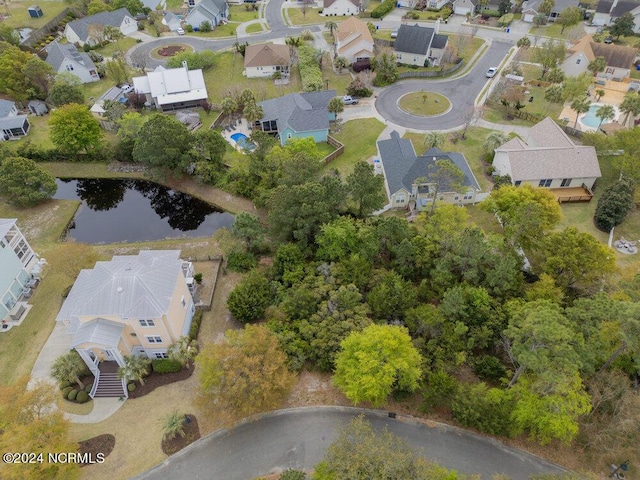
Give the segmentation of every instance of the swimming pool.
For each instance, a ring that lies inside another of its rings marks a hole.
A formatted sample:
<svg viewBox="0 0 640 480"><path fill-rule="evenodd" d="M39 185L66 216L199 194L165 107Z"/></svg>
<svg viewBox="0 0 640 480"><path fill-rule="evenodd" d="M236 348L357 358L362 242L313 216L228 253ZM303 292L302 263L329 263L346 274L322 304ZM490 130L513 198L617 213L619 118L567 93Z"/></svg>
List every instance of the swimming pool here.
<svg viewBox="0 0 640 480"><path fill-rule="evenodd" d="M604 104L599 104L593 103L590 107L588 111L580 119L581 123L587 126L595 129L599 127L601 120L596 116L599 109ZM612 118L607 119L601 123L605 124L610 122L618 116L618 111L614 108L617 114Z"/></svg>
<svg viewBox="0 0 640 480"><path fill-rule="evenodd" d="M244 134L239 132L236 132L230 136L231 139L235 141L237 145L244 149L251 151L251 150L255 149L255 145L247 140L248 137Z"/></svg>

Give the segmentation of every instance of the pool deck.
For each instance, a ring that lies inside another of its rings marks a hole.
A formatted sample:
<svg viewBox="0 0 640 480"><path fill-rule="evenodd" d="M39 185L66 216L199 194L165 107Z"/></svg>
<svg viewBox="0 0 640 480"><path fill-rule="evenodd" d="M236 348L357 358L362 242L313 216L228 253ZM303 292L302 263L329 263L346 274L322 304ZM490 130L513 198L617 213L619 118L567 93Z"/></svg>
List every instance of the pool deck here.
<svg viewBox="0 0 640 480"><path fill-rule="evenodd" d="M239 133L243 133L246 137L250 137L251 133L249 126L245 118L241 119L239 124L236 125L234 130L223 129L221 133L222 135L234 148L244 154L242 147L238 145L238 143L230 137L234 134Z"/></svg>

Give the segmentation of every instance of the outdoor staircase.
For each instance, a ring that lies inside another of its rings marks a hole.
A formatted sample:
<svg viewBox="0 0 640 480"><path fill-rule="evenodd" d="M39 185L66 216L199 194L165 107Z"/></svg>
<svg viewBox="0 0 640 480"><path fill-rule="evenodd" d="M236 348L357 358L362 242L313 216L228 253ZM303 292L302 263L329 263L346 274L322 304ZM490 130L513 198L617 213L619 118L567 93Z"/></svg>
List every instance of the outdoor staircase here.
<svg viewBox="0 0 640 480"><path fill-rule="evenodd" d="M110 373L102 372L99 376L97 388L95 390L93 397L126 397L125 387L123 383L123 380L119 379L117 373Z"/></svg>

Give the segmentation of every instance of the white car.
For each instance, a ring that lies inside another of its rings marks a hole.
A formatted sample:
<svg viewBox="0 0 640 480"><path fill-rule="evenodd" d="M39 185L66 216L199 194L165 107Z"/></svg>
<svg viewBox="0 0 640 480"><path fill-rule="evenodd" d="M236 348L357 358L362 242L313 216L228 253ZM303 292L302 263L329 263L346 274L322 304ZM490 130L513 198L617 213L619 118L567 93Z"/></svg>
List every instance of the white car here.
<svg viewBox="0 0 640 480"><path fill-rule="evenodd" d="M179 35L185 35L185 33L184 29L179 27L179 28L176 29L176 33Z"/></svg>
<svg viewBox="0 0 640 480"><path fill-rule="evenodd" d="M393 29L390 35L392 39L393 38L397 38L398 34L398 29Z"/></svg>
<svg viewBox="0 0 640 480"><path fill-rule="evenodd" d="M134 91L134 87L132 85L128 84L125 83L125 84L120 85L120 89L121 88L123 93L126 94L132 93Z"/></svg>
<svg viewBox="0 0 640 480"><path fill-rule="evenodd" d="M487 70L486 75L487 78L491 78L494 77L498 70L498 68L496 67L492 67Z"/></svg>

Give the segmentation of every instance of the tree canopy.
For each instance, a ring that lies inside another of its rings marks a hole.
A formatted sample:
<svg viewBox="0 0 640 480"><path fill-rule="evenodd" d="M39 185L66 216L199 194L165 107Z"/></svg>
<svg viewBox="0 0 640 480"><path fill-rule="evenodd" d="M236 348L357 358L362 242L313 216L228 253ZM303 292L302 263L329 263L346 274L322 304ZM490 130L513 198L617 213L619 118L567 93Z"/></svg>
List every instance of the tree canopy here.
<svg viewBox="0 0 640 480"><path fill-rule="evenodd" d="M85 105L70 103L62 106L50 113L49 123L51 140L62 150L70 154L87 153L93 152L98 150L102 144L104 133L96 119Z"/></svg>
<svg viewBox="0 0 640 480"><path fill-rule="evenodd" d="M9 157L1 160L0 167L0 194L6 197L7 201L17 206L23 207L32 206L38 203L48 200L54 196L57 190L57 186L54 177L37 165L34 161L21 157Z"/></svg>
<svg viewBox="0 0 640 480"><path fill-rule="evenodd" d="M141 128L133 149L133 161L146 164L152 167L158 167L170 170L183 170L189 165L191 158L189 153L193 144L193 138L185 126L172 117L158 113L145 121Z"/></svg>

